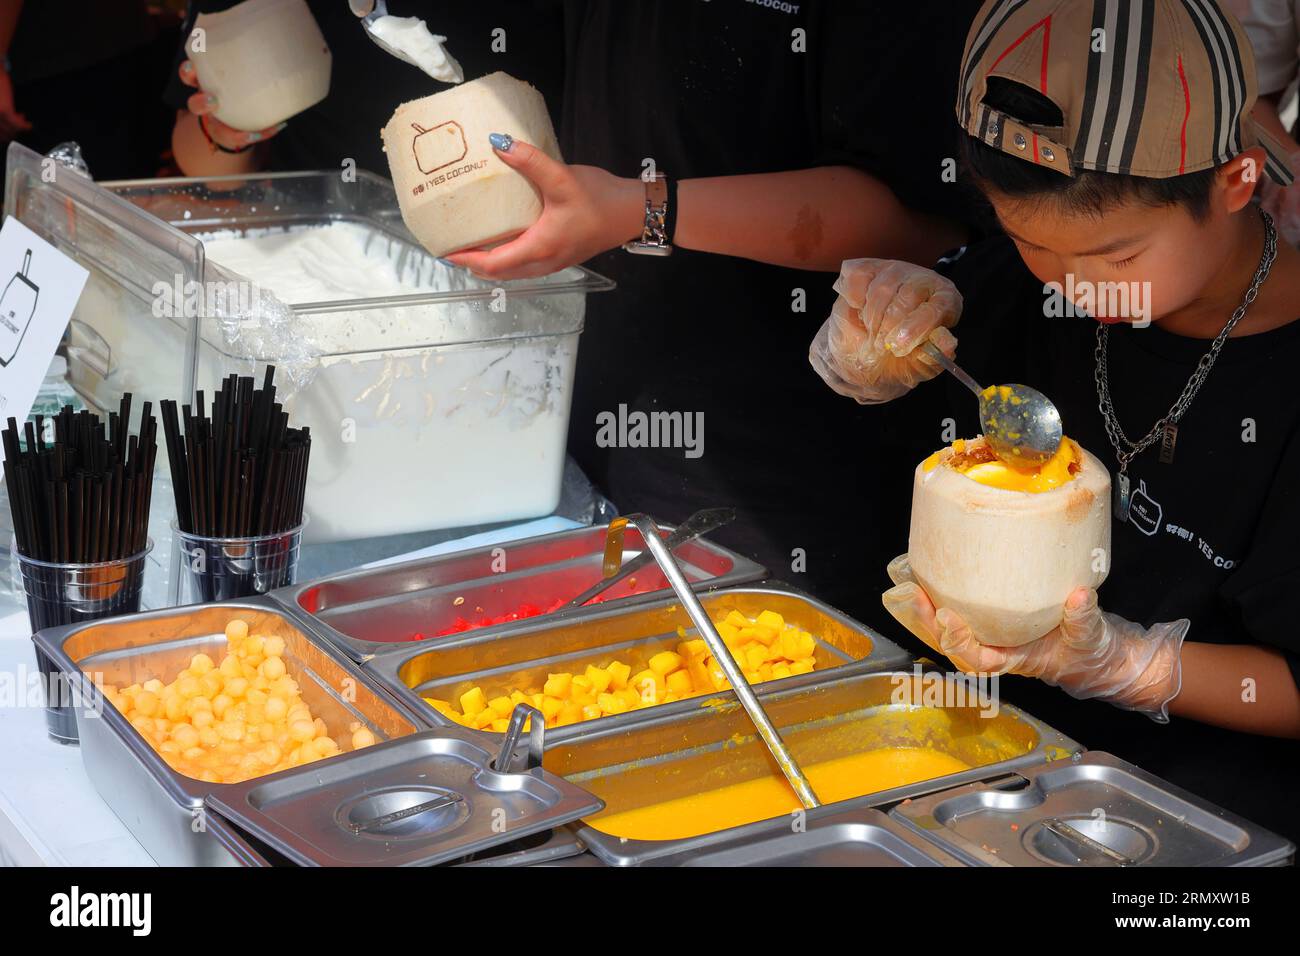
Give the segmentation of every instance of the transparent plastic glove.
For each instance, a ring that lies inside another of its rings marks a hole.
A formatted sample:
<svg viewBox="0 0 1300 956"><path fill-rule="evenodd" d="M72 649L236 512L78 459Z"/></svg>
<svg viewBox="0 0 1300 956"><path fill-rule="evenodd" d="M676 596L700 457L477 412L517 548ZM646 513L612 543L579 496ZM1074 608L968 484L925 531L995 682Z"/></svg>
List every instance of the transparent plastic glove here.
<svg viewBox="0 0 1300 956"><path fill-rule="evenodd" d="M914 351L928 337L947 355L955 356L956 338L947 330L958 322L962 305L961 295L950 281L931 270L905 262L875 259L845 260L833 288L840 294L830 314L810 346L809 359L815 370L832 389L863 404L885 402L901 396L917 384L938 375L942 368L922 351Z"/></svg>
<svg viewBox="0 0 1300 956"><path fill-rule="evenodd" d="M928 646L949 658L961 670L969 673L1014 674L1037 678L1080 699L1098 698L1124 709L1140 711L1160 723L1168 723L1168 705L1181 689L1181 647L1190 626L1188 619L1158 624L1149 629L1099 609L1095 590L1079 588L1067 598L1062 625L1040 639L1018 647L997 647L983 643L961 617L950 609L936 607L915 580L906 554L892 560L887 571L896 585L884 593L881 600L892 616Z"/></svg>
<svg viewBox="0 0 1300 956"><path fill-rule="evenodd" d="M1261 206L1272 215L1280 235L1293 245L1300 245L1300 180L1288 187L1282 187L1270 178L1264 176L1261 185ZM1300 150L1290 155L1290 163L1293 170L1300 171Z"/></svg>

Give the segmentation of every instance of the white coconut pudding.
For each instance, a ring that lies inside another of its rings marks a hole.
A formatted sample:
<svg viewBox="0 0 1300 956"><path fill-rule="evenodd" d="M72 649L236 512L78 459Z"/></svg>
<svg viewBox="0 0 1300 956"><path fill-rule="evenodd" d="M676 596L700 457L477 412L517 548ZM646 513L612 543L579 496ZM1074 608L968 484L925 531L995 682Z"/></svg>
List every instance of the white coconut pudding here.
<svg viewBox="0 0 1300 956"><path fill-rule="evenodd" d="M915 469L909 543L910 563L917 580L938 607L948 607L962 616L985 643L1015 647L1038 639L1059 625L1067 597L1077 586L1098 587L1105 579L1109 566L1110 532L1110 476L1103 463L1066 437L1057 453L1037 470L1020 470L999 460L982 436L968 441L960 440L928 457Z"/></svg>

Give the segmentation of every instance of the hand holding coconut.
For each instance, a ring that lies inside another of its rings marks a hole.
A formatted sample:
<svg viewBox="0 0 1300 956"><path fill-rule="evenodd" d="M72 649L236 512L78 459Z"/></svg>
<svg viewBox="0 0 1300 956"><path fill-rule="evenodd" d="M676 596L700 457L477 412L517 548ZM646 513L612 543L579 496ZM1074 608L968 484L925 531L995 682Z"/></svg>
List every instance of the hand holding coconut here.
<svg viewBox="0 0 1300 956"><path fill-rule="evenodd" d="M912 387L941 373L941 366L917 347L934 333L932 340L945 355L955 357L956 339L948 330L959 320L963 298L952 283L935 272L906 262L875 259L846 260L833 287L840 295L811 345L808 358L818 374L834 391L865 404L883 403L906 394Z"/></svg>
<svg viewBox="0 0 1300 956"><path fill-rule="evenodd" d="M493 144L496 156L509 167L523 175L540 195L543 210L535 222L515 238L491 249L468 250L449 255L445 258L484 277L501 280L540 277L579 263L640 235L644 218L644 188L637 178L620 178L598 167L565 164L527 142L502 137Z"/></svg>
<svg viewBox="0 0 1300 956"><path fill-rule="evenodd" d="M1168 706L1181 688L1181 648L1190 625L1187 619L1145 627L1099 609L1096 590L1077 587L1065 601L1060 624L1040 639L1014 647L992 646L986 640L998 641L997 634L980 635L954 610L936 606L917 581L906 554L889 563L888 572L895 585L881 596L885 607L910 632L966 672L1021 675L1040 679L1080 699L1098 698L1124 709L1140 711L1160 723L1168 722Z"/></svg>

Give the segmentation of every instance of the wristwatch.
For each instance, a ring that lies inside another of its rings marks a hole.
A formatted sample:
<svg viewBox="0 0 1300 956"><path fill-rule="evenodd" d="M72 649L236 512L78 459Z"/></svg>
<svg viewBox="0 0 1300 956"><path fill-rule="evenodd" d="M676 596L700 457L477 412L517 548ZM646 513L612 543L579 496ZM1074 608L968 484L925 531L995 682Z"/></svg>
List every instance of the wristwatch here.
<svg viewBox="0 0 1300 956"><path fill-rule="evenodd" d="M651 178L643 178L645 186L645 219L641 238L624 244L623 249L631 254L662 256L671 255L673 248L670 239L671 232L668 225L672 206L670 199L670 182L664 173L655 173Z"/></svg>

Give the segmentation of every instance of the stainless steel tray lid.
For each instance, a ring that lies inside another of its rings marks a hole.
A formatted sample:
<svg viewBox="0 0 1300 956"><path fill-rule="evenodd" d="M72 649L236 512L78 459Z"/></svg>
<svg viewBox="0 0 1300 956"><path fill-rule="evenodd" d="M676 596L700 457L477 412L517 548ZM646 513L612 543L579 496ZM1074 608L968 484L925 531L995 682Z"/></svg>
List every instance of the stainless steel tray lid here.
<svg viewBox="0 0 1300 956"><path fill-rule="evenodd" d="M603 800L541 768L501 774L492 767L495 757L481 734L453 727L411 735L323 761L228 787L204 800L210 810L238 825L293 861L308 866L398 866L429 865L456 859L595 813L604 807Z"/></svg>
<svg viewBox="0 0 1300 956"><path fill-rule="evenodd" d="M965 862L978 866L1122 866L1273 865L1294 856L1294 846L1280 837L1184 791L1112 755L1094 750L1074 759L1065 759L1018 771L1019 776L972 784L926 796L895 807L890 815Z"/></svg>

